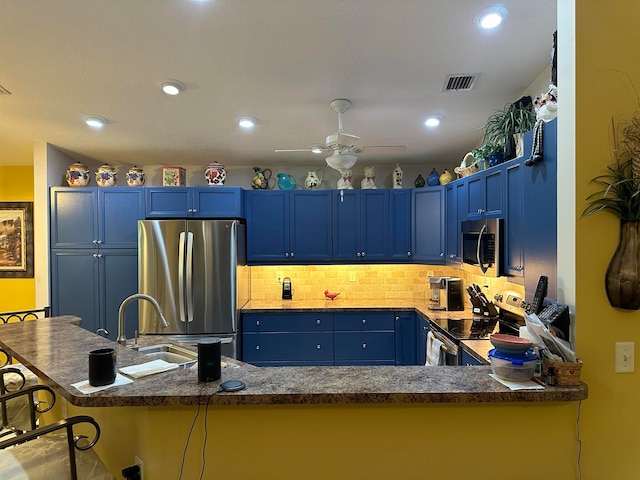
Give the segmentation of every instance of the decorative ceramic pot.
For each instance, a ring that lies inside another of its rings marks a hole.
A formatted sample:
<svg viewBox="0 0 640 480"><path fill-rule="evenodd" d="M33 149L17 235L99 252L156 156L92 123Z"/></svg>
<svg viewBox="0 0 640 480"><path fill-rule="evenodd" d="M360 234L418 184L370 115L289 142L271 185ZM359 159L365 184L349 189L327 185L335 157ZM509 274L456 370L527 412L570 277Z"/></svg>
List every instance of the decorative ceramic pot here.
<svg viewBox="0 0 640 480"><path fill-rule="evenodd" d="M268 189L268 183L272 175L272 171L268 168L264 169L264 170L259 167L253 167L255 174L252 180L251 185L253 189Z"/></svg>
<svg viewBox="0 0 640 480"><path fill-rule="evenodd" d="M278 181L278 188L282 190L290 190L295 189L296 185L296 180L292 175L285 173L277 173Z"/></svg>
<svg viewBox="0 0 640 480"><path fill-rule="evenodd" d="M440 184L440 175L436 170L434 167L429 175L428 174L427 181L427 185L432 186L436 186Z"/></svg>
<svg viewBox="0 0 640 480"><path fill-rule="evenodd" d="M75 163L68 166L65 177L69 186L87 186L90 181L90 174L89 170L87 166L81 163Z"/></svg>
<svg viewBox="0 0 640 480"><path fill-rule="evenodd" d="M225 167L217 162L211 162L204 171L204 174L209 186L223 186L226 179L226 174Z"/></svg>
<svg viewBox="0 0 640 480"><path fill-rule="evenodd" d="M414 186L417 188L421 188L425 186L426 183L424 178L419 173L414 182Z"/></svg>
<svg viewBox="0 0 640 480"><path fill-rule="evenodd" d="M97 169L99 170L95 173L96 183L101 187L108 187L115 186L117 180L115 168L107 164L104 164Z"/></svg>
<svg viewBox="0 0 640 480"><path fill-rule="evenodd" d="M361 189L375 189L377 188L375 183L376 179L375 167L371 166L367 166L369 167L364 167L364 177L361 182Z"/></svg>
<svg viewBox="0 0 640 480"><path fill-rule="evenodd" d="M138 166L134 166L129 169L126 175L126 181L129 186L143 186L145 183L145 175L143 169L136 167Z"/></svg>
<svg viewBox="0 0 640 480"><path fill-rule="evenodd" d="M321 183L324 176L324 172L322 168L316 171L308 171L307 175L305 179L305 188L310 189L319 189Z"/></svg>
<svg viewBox="0 0 640 480"><path fill-rule="evenodd" d="M439 182L441 185L445 185L451 182L454 178L453 174L446 169L445 169L439 178Z"/></svg>
<svg viewBox="0 0 640 480"><path fill-rule="evenodd" d="M619 242L615 252L608 266L605 276L606 293L610 303L613 307L631 310L640 310L640 221L632 221L620 220Z"/></svg>
<svg viewBox="0 0 640 480"><path fill-rule="evenodd" d="M337 182L337 189L353 189L352 182L352 171L349 167L349 169L339 169L340 175L341 175Z"/></svg>
<svg viewBox="0 0 640 480"><path fill-rule="evenodd" d="M500 152L496 152L498 153L493 153L489 155L488 160L489 167L492 167L497 165L503 163L504 159L504 155Z"/></svg>

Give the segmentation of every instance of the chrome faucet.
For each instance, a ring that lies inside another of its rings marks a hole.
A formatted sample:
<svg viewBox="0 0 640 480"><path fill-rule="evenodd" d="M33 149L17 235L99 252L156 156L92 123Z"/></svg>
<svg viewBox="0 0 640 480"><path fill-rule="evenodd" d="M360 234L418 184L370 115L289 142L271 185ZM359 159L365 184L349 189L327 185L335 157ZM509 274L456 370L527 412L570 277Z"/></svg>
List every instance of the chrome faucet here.
<svg viewBox="0 0 640 480"><path fill-rule="evenodd" d="M124 299L119 307L118 320L118 329L117 342L122 345L126 346L126 337L124 333L124 326L125 310L128 304L137 299L149 301L155 309L163 327L168 327L168 323L156 299L146 294L137 293L139 294L134 294Z"/></svg>

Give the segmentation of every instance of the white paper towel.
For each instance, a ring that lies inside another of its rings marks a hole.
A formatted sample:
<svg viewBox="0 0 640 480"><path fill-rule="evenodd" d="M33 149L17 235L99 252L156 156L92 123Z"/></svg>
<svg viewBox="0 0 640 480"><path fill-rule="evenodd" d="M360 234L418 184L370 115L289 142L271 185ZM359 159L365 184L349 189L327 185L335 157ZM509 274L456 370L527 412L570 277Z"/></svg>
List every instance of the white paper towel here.
<svg viewBox="0 0 640 480"><path fill-rule="evenodd" d="M86 380L72 384L70 385L72 386L80 391L81 393L86 394L94 393L103 390L113 387L130 383L134 382L133 381L123 376L124 375L117 374L114 383L108 385L102 386L91 386L88 380Z"/></svg>
<svg viewBox="0 0 640 480"><path fill-rule="evenodd" d="M118 371L134 378L138 378L179 368L177 364L158 359L146 363L120 368Z"/></svg>

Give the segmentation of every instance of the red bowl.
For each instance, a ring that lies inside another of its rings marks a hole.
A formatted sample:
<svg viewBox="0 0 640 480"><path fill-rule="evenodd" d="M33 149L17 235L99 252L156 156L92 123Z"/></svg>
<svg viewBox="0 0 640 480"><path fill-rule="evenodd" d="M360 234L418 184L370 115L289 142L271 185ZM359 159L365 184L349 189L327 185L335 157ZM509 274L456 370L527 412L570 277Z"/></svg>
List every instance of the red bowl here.
<svg viewBox="0 0 640 480"><path fill-rule="evenodd" d="M498 351L508 355L517 355L522 354L529 350L532 346L533 342L526 338L503 334L492 334L489 338L492 344Z"/></svg>

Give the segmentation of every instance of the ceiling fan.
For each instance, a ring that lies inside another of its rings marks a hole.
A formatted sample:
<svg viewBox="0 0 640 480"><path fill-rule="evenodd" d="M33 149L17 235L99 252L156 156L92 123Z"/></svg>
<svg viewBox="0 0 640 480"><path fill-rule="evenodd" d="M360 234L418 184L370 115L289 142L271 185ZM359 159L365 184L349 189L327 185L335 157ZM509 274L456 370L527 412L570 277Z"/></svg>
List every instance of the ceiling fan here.
<svg viewBox="0 0 640 480"><path fill-rule="evenodd" d="M356 163L357 159L356 154L362 153L365 149L384 148L401 148L406 149L408 145L375 145L359 146L357 143L360 137L344 132L342 122L342 114L346 112L352 105L350 101L346 99L334 99L329 104L330 108L338 114L338 131L326 137L325 144L314 145L306 149L276 149L275 152L310 152L317 153L332 152L332 155L326 158L327 165L337 170L346 169L350 168Z"/></svg>

